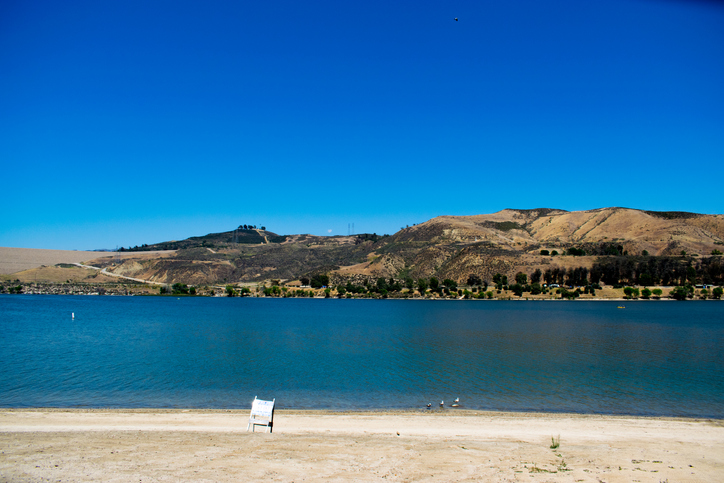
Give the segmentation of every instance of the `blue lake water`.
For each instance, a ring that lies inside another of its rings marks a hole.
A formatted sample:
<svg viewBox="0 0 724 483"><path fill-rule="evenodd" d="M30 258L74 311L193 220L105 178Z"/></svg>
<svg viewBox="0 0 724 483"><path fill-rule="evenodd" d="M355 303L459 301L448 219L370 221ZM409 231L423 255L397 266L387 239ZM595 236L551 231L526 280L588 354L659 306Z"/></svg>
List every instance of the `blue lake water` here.
<svg viewBox="0 0 724 483"><path fill-rule="evenodd" d="M371 409L420 408L459 397L467 409L709 417L724 418L724 302L626 302L626 309L617 309L617 302L545 302L274 299L0 295L0 407L141 407L248 408L255 395L263 399L276 398L279 408Z"/></svg>

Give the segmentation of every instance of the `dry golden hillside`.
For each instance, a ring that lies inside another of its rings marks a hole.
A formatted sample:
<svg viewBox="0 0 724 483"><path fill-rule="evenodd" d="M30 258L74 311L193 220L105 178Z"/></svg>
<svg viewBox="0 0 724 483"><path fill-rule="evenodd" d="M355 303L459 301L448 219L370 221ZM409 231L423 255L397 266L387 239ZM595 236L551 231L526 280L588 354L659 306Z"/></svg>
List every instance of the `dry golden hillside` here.
<svg viewBox="0 0 724 483"><path fill-rule="evenodd" d="M337 273L347 276L353 274L392 277L401 276L450 278L462 283L472 273L489 280L496 272L512 276L519 271L530 274L537 269L582 267L590 269L599 258L613 253L623 255L679 256L683 253L706 256L724 245L724 216L674 212L652 212L623 208L609 208L572 212L543 208L529 210L506 209L496 213L470 216L440 216L400 231L371 254L379 256L371 262L341 268ZM541 255L541 250L563 254L572 248L585 252L585 256L565 257L553 257ZM380 263L391 260L394 255L395 263Z"/></svg>
<svg viewBox="0 0 724 483"><path fill-rule="evenodd" d="M607 257L631 258L646 255L650 257L680 257L685 252L691 264L717 251L724 251L724 216L676 212L655 212L616 207L573 212L544 208L526 210L506 209L495 213L470 216L440 216L402 230L391 236L363 234L344 237L325 237L306 235L279 235L251 230L247 238L240 239L236 231L191 238L174 244L180 247L177 251L156 252L144 251L119 254L82 254L78 252L65 252L58 257L39 260L37 251L10 249L0 250L0 260L4 267L16 267L15 271L63 261L78 261L96 257L92 264L122 276L163 283L179 282L197 285L224 285L228 283L276 280L294 280L317 273L330 274L335 279L428 277L449 278L461 283L472 273L488 280L497 273L513 276L518 270L529 274L537 269L582 267L588 269ZM575 256L546 256L546 252L568 253Z"/></svg>
<svg viewBox="0 0 724 483"><path fill-rule="evenodd" d="M403 230L394 236L397 242L435 242L439 243L462 242L489 242L517 250L522 245L536 245L556 247L564 247L576 245L618 243L631 253L647 250L651 255L668 255L675 248L677 253L683 249L689 252L709 253L724 241L724 215L706 215L672 212L657 213L625 208L605 208L592 210L571 212L550 209L520 210L507 209L493 214L468 216L440 216L418 225Z"/></svg>

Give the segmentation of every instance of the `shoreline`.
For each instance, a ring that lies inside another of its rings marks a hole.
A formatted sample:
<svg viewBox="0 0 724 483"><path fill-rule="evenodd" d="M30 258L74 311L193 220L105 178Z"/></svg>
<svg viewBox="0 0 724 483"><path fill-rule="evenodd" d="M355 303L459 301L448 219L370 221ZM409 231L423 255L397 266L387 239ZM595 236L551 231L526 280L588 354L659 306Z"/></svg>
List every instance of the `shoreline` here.
<svg viewBox="0 0 724 483"><path fill-rule="evenodd" d="M4 448L0 466L0 481L36 481L44 478L67 481L246 481L263 479L277 481L526 481L605 482L718 481L724 469L724 421L704 419L586 415L562 413L514 413L465 410L449 411L399 411L331 412L320 410L275 410L274 432L246 432L249 410L150 409L0 408L0 443ZM552 438L560 445L551 449Z"/></svg>
<svg viewBox="0 0 724 483"><path fill-rule="evenodd" d="M525 297L512 297L487 299L469 298L409 297L354 297L350 298L317 296L311 297L271 297L263 296L229 297L225 295L217 295L213 296L203 295L172 294L138 293L109 293L101 294L96 292L80 293L34 292L23 292L18 294L0 293L0 295L25 296L41 295L62 296L140 297L181 298L224 299L228 298L241 299L261 299L282 300L286 299L317 300L389 300L412 301L429 301L452 302L462 301L475 302L500 302L511 301L534 302L553 302L557 301L574 302L681 302L684 301L666 297L644 299L639 297L634 299L597 297L575 298L571 299L556 297L541 298ZM707 299L696 298L685 300L689 302L699 301L704 302L720 302L724 299L706 298Z"/></svg>
<svg viewBox="0 0 724 483"><path fill-rule="evenodd" d="M561 411L562 412L467 409L463 407L447 407L443 409L435 407L431 409L423 408L383 408L341 409L275 408L275 414L302 416L378 416L392 415L397 416L476 417L559 418L583 419L590 418L613 419L634 419L680 421L700 421L721 422L724 426L724 416L703 415L693 416L611 413L592 413ZM73 413L82 414L105 413L134 414L249 414L250 408L209 408L129 407L121 407L105 406L103 407L0 407L0 415L7 413Z"/></svg>

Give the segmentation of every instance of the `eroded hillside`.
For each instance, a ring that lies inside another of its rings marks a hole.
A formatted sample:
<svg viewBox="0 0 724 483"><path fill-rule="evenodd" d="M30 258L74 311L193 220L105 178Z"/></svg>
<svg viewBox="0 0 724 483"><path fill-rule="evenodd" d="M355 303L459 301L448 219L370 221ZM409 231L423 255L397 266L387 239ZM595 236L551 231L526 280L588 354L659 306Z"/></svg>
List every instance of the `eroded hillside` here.
<svg viewBox="0 0 724 483"><path fill-rule="evenodd" d="M462 284L471 273L489 281L496 272L512 276L519 270L528 273L553 267L590 267L602 256L678 256L682 254L705 256L724 248L724 216L674 212L652 212L623 208L609 208L572 212L554 209L541 208L529 210L507 209L496 213L470 216L441 216L402 230L392 236L362 235L343 237L323 237L308 235L281 235L261 230L238 230L173 242L177 248L175 255L162 259L124 260L108 269L116 273L165 283L180 282L199 285L272 280L293 280L315 273L327 273L337 280L348 278L414 278L427 277L450 278ZM156 248L168 246L168 242L149 246Z"/></svg>

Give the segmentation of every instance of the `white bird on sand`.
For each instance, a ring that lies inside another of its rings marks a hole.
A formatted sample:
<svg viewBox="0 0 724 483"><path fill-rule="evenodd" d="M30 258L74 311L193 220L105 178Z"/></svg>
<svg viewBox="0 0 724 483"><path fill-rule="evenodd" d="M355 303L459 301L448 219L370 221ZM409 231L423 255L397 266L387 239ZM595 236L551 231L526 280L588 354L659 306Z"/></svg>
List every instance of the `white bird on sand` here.
<svg viewBox="0 0 724 483"><path fill-rule="evenodd" d="M455 399L454 402L451 406L454 407L459 407L459 401L460 401L459 397Z"/></svg>
<svg viewBox="0 0 724 483"><path fill-rule="evenodd" d="M440 403L440 407L444 407L444 401L441 401Z"/></svg>
<svg viewBox="0 0 724 483"><path fill-rule="evenodd" d="M427 406L428 409L430 409L432 405L430 404L432 403L428 403Z"/></svg>

